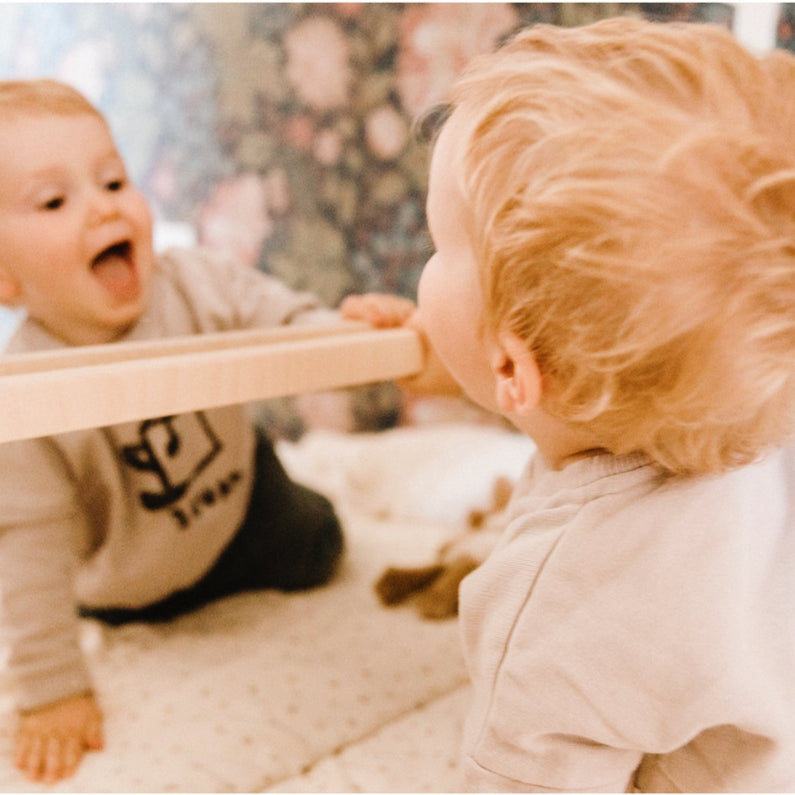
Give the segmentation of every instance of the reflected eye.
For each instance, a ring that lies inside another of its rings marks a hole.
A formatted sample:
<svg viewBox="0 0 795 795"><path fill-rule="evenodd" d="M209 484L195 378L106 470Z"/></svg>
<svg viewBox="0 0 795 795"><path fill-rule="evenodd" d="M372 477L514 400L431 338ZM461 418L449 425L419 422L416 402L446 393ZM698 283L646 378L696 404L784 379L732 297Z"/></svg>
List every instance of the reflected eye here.
<svg viewBox="0 0 795 795"><path fill-rule="evenodd" d="M64 205L65 201L64 197L60 196L56 196L43 203L41 206L42 209L48 211L52 211L60 209Z"/></svg>

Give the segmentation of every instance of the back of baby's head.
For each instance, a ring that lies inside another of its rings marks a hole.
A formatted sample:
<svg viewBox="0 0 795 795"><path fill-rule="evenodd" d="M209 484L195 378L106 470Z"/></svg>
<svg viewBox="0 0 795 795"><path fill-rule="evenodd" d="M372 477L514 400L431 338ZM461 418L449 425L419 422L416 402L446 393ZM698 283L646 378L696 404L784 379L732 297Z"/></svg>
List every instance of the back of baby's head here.
<svg viewBox="0 0 795 795"><path fill-rule="evenodd" d="M670 472L681 473L715 472L755 460L766 448L783 443L793 431L795 364L795 89L795 58L781 52L759 60L740 47L727 32L709 26L649 23L618 18L575 30L540 26L524 31L497 54L477 61L456 87L453 99L459 142L461 188L473 214L472 242L481 263L488 325L520 334L534 353L546 378L546 409L592 431L615 453L643 450Z"/></svg>
<svg viewBox="0 0 795 795"><path fill-rule="evenodd" d="M0 81L0 119L11 120L18 117L42 115L67 115L90 114L102 118L102 114L84 95L74 88L62 82L45 78Z"/></svg>

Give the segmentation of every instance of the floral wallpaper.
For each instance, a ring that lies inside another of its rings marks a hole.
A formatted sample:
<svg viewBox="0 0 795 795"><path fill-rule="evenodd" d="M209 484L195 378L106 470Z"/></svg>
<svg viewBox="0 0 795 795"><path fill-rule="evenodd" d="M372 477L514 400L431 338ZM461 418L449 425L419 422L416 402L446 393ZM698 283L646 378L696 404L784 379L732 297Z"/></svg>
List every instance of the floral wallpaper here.
<svg viewBox="0 0 795 795"><path fill-rule="evenodd" d="M795 52L795 4L789 3L781 4L781 8L777 33L777 37L776 46L790 51Z"/></svg>
<svg viewBox="0 0 795 795"><path fill-rule="evenodd" d="M106 113L134 179L148 197L157 220L191 224L200 243L229 251L249 265L276 274L294 287L312 289L332 306L351 291L380 290L412 296L429 248L424 216L428 151L411 133L414 119L440 98L470 57L493 48L519 27L539 22L573 26L616 14L704 20L731 26L731 3L697 3L0 3L0 77L52 75L78 86ZM353 422L356 427L382 426L397 421L400 411L394 391L384 386L360 392ZM290 401L286 433L299 433L307 421ZM792 13L787 9L778 31L781 41L792 40ZM306 411L334 414L328 400Z"/></svg>

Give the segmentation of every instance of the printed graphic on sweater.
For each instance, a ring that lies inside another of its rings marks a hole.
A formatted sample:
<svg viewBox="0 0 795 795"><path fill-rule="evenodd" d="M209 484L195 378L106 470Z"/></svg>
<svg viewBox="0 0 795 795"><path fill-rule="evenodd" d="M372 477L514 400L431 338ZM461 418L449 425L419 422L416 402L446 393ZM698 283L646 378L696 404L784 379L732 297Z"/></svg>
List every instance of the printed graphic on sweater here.
<svg viewBox="0 0 795 795"><path fill-rule="evenodd" d="M137 444L123 446L121 453L124 462L137 470L151 472L158 479L160 488L156 491L142 491L139 496L143 507L153 511L172 505L185 495L194 480L221 451L222 445L210 426L203 412L191 413L146 420L139 425L140 440ZM184 443L185 438L191 440L189 445Z"/></svg>

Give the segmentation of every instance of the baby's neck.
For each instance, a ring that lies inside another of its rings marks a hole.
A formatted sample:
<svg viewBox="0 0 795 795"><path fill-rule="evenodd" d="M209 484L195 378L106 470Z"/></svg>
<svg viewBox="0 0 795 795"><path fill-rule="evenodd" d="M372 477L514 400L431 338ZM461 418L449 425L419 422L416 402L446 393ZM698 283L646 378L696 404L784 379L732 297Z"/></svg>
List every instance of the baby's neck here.
<svg viewBox="0 0 795 795"><path fill-rule="evenodd" d="M529 415L523 418L510 417L518 428L533 439L540 454L551 469L560 470L575 461L605 452L605 449L589 432L573 428L567 423L546 413L538 407Z"/></svg>

